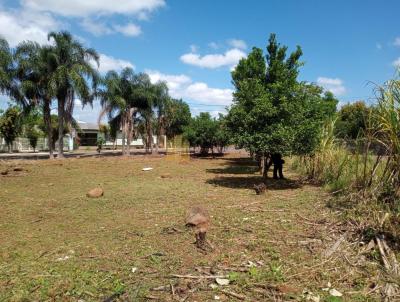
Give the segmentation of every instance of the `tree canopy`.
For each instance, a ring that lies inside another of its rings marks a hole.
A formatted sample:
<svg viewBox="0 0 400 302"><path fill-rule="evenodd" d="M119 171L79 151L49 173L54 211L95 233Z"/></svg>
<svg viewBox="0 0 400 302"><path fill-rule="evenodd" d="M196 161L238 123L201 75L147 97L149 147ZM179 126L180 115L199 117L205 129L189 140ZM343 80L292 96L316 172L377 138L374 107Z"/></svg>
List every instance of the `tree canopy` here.
<svg viewBox="0 0 400 302"><path fill-rule="evenodd" d="M219 148L219 152L222 152L223 147L227 145L229 140L228 135L226 131L224 119L222 115L219 116L219 119L213 118L211 116L208 112L201 112L198 116L194 117L189 124L190 125L184 127L184 137L189 143L191 147L200 147L200 154L207 154L210 149L214 152L213 148L215 147Z"/></svg>
<svg viewBox="0 0 400 302"><path fill-rule="evenodd" d="M303 64L300 60L302 53L301 47L297 46L296 50L287 56L287 46L281 46L277 41L275 34L271 34L267 47L267 52L264 56L262 49L254 47L247 57L242 59L232 72L232 81L235 88L233 103L229 110L227 118L227 124L233 140L238 147L244 148L256 155L267 157L274 153L279 153L283 155L312 153L316 146L323 121L335 112L337 102L331 93L323 94L322 88L310 83L302 82L298 80L299 69Z"/></svg>
<svg viewBox="0 0 400 302"><path fill-rule="evenodd" d="M21 131L21 112L18 107L12 106L14 107L9 107L0 117L0 132L1 136L5 139L5 141L8 146L8 149L10 153L11 151L11 146L13 142L17 137Z"/></svg>
<svg viewBox="0 0 400 302"><path fill-rule="evenodd" d="M338 115L335 127L335 133L337 137L344 139L357 139L357 138L362 130L363 132L366 128L367 121L371 108L367 107L363 101L360 101L342 106L338 112Z"/></svg>

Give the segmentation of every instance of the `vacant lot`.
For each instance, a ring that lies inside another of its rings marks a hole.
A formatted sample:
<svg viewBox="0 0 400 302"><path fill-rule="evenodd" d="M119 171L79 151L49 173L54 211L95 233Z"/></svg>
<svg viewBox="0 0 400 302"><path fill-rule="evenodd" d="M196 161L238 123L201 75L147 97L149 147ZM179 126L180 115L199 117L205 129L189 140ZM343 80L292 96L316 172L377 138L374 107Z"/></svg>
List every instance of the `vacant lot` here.
<svg viewBox="0 0 400 302"><path fill-rule="evenodd" d="M360 265L349 244L340 242L343 231L334 213L326 208L327 194L320 188L301 181L297 175L286 170L287 180L269 181L266 194L257 196L251 187L261 181L253 162L234 156L214 159L160 158L139 156L127 159L120 157L73 159L61 161L26 161L4 162L0 164L0 172L9 170L9 174L0 176L0 301L144 301L148 299L163 301L234 301L242 299L249 301L303 301L307 297L322 301L372 301L378 285L378 272L366 256ZM208 207L213 223L207 236L216 249L208 253L201 252L194 244L193 232L184 226L185 213L190 206L199 204ZM172 274L199 276L226 275L230 282L228 286L209 286L215 284L214 278L175 278ZM86 198L86 191L99 185L105 192L103 197L96 199ZM340 298L329 295L328 284L344 295ZM143 172L142 167L153 167L151 171Z"/></svg>

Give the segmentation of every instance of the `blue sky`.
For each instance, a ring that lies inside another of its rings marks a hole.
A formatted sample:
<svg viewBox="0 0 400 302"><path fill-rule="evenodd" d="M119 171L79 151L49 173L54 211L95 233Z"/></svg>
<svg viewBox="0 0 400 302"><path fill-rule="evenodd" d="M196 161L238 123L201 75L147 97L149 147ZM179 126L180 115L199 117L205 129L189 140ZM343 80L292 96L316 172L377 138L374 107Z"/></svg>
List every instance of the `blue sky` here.
<svg viewBox="0 0 400 302"><path fill-rule="evenodd" d="M342 103L363 99L372 103L373 86L370 82L381 83L396 75L396 64L400 66L400 22L398 16L400 1L347 0L327 1L286 1L278 0L272 1L204 0L200 1L166 0L36 0L0 1L0 33L14 46L23 40L30 39L47 44L46 35L49 30L69 30L86 45L97 49L101 56L100 72L127 66L134 67L136 72L147 71L153 81L166 80L172 96L182 98L190 104L193 113L208 111L214 114L222 111L231 101L232 86L230 76L230 69L255 46L265 48L270 33L277 33L278 41L292 49L298 44L303 48L305 65L300 72L300 79L320 84L335 93ZM89 107L82 110L77 99L75 116L79 120L93 122L97 120L99 105L95 102L93 110ZM6 100L3 96L0 101L0 107L6 107Z"/></svg>

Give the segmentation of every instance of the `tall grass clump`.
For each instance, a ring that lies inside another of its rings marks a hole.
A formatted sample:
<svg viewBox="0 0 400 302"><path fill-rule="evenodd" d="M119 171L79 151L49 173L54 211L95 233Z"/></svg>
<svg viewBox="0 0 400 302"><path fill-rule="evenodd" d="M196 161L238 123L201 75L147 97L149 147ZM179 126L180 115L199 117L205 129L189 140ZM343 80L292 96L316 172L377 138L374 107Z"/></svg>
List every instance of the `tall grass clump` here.
<svg viewBox="0 0 400 302"><path fill-rule="evenodd" d="M319 146L313 155L305 157L300 157L294 160L294 166L310 179L326 185L328 189L336 194L335 205L346 209L349 218L359 223L360 227L380 232L389 232L399 238L400 232L400 80L390 80L382 86L375 87L376 103L365 117L366 129L361 131L355 142L346 142L335 137L335 120L327 122L322 131Z"/></svg>

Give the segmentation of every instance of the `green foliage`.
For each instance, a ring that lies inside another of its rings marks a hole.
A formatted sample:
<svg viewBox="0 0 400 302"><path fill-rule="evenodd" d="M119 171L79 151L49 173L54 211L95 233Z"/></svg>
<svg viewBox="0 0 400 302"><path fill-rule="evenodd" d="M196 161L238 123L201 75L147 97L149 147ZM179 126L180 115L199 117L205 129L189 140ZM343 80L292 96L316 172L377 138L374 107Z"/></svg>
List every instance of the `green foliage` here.
<svg viewBox="0 0 400 302"><path fill-rule="evenodd" d="M110 126L108 125L103 124L99 125L99 133L104 140L108 139L110 135Z"/></svg>
<svg viewBox="0 0 400 302"><path fill-rule="evenodd" d="M184 138L189 142L190 146L195 147L200 147L200 151L202 154L206 154L214 147L218 147L220 152L222 152L222 148L227 145L228 141L228 135L225 128L223 118L221 115L218 119L212 118L210 114L202 112L199 116L193 118L190 124L184 128Z"/></svg>
<svg viewBox="0 0 400 302"><path fill-rule="evenodd" d="M0 135L4 138L6 142L9 147L9 151L10 151L11 145L20 133L21 131L21 113L18 107L9 107L2 115L0 118Z"/></svg>
<svg viewBox="0 0 400 302"><path fill-rule="evenodd" d="M168 139L172 139L174 137L183 133L184 131L184 127L189 125L191 118L190 108L189 108L188 104L181 100L169 99L166 105L165 119L166 119L165 131Z"/></svg>
<svg viewBox="0 0 400 302"><path fill-rule="evenodd" d="M367 107L363 101L359 101L357 102L345 105L339 110L338 115L338 119L336 123L335 133L338 138L349 139L355 139L366 129L367 125L367 120L371 109Z"/></svg>
<svg viewBox="0 0 400 302"><path fill-rule="evenodd" d="M99 54L93 49L85 47L68 32L63 31L61 32L52 32L48 34L48 39L53 43L49 48L50 53L49 58L51 66L49 81L51 89L51 95L56 97L58 102L58 125L59 137L63 136L64 124L65 121L69 126L73 121L73 113L75 98L79 97L83 104L92 103L99 80L97 69L93 66L93 62L99 63ZM63 157L63 139L59 139L58 144L58 157Z"/></svg>
<svg viewBox="0 0 400 302"><path fill-rule="evenodd" d="M42 116L40 112L37 108L31 108L31 110L28 110L21 115L22 131L22 135L28 138L30 145L34 150L35 152L37 144L39 137L43 137L43 133L40 128L43 122L42 120Z"/></svg>
<svg viewBox="0 0 400 302"><path fill-rule="evenodd" d="M10 96L13 98L18 99L20 98L19 87L19 83L16 79L16 70L13 58L15 52L10 47L8 42L0 36L0 93Z"/></svg>
<svg viewBox="0 0 400 302"><path fill-rule="evenodd" d="M297 80L302 52L299 47L287 57L286 52L288 48L277 43L275 35L271 34L267 48L267 54L264 59L262 50L254 47L247 58L243 58L232 73L232 79L236 89L234 93L234 101L227 117L227 125L230 130L232 138L237 146L242 147L254 154L269 154L273 153L290 154L308 154L313 153L317 146L322 125L325 119L335 113L337 100L329 93L323 96L321 88L311 84L303 83Z"/></svg>
<svg viewBox="0 0 400 302"><path fill-rule="evenodd" d="M104 138L101 136L100 135L97 139L96 143L97 147L97 151L99 152L101 151L104 144L106 143L105 138Z"/></svg>
<svg viewBox="0 0 400 302"><path fill-rule="evenodd" d="M109 71L103 80L104 87L99 92L100 101L103 109L100 118L106 114L110 124L111 136L115 138L117 132L121 127L123 138L129 138L136 118L139 111L142 117L149 118L149 114L152 113L151 109L153 97L152 84L148 75L141 73L136 75L131 68L124 68L119 75L116 71Z"/></svg>
<svg viewBox="0 0 400 302"><path fill-rule="evenodd" d="M357 136L355 148L349 148L334 136L334 122L327 124L321 138L318 150L313 156L304 156L294 161L297 168L307 174L310 179L316 180L324 184L331 190L341 194L339 198L334 200L331 204L345 208L346 219L356 221L360 225L364 226L364 235L367 239L381 233L387 233L395 237L400 235L399 223L400 199L400 81L392 80L381 86L377 87L377 105L373 108L367 108L362 102L346 108L342 112L348 114L348 121L350 126L354 121L364 121L362 134L354 132ZM386 223L382 223L382 215L388 215ZM364 118L363 113L369 111L368 117ZM347 129L356 129L349 126Z"/></svg>
<svg viewBox="0 0 400 302"><path fill-rule="evenodd" d="M52 139L53 146L53 150L54 148L55 143L58 139L59 135L59 129L58 116L54 114L52 115L51 116L51 133L53 140ZM43 120L42 119L38 125L39 130L40 130L43 132L47 132L46 126ZM70 129L67 124L66 126L64 123L63 134L64 135L68 133L69 133Z"/></svg>
<svg viewBox="0 0 400 302"><path fill-rule="evenodd" d="M37 144L38 140L42 135L42 134L36 127L30 128L32 129L27 130L27 137L29 141L30 145L34 150L35 152Z"/></svg>

